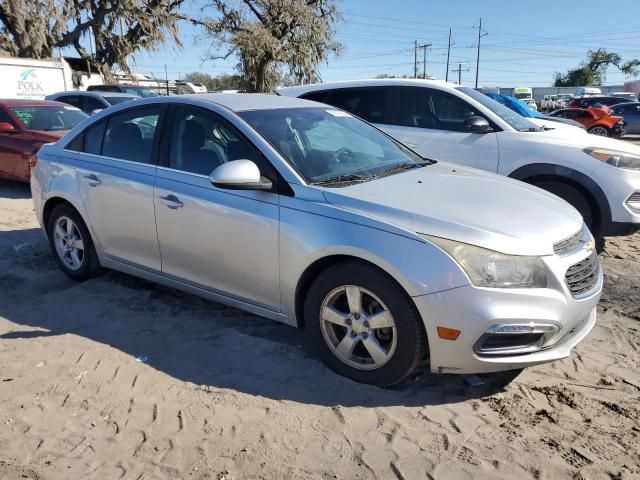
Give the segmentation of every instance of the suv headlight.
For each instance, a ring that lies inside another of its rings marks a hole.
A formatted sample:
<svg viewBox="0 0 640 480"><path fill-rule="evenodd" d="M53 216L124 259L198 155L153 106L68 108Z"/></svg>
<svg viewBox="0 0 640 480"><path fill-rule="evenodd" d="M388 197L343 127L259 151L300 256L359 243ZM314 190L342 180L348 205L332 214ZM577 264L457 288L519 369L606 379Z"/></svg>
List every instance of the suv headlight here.
<svg viewBox="0 0 640 480"><path fill-rule="evenodd" d="M599 160L620 168L640 170L640 155L633 154L619 151L597 148L586 148L582 151Z"/></svg>
<svg viewBox="0 0 640 480"><path fill-rule="evenodd" d="M453 258L467 274L474 286L496 288L545 288L547 284L546 271L543 261L538 257L508 255L479 247L446 239L420 234L425 239L441 248Z"/></svg>

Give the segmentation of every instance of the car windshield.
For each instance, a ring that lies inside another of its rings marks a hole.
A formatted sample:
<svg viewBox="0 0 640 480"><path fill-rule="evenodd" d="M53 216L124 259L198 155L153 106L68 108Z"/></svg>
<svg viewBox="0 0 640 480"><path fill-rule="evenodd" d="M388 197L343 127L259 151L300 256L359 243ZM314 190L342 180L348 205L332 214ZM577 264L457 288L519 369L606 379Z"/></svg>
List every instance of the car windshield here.
<svg viewBox="0 0 640 480"><path fill-rule="evenodd" d="M306 108L263 110L241 112L239 115L254 127L290 164L308 183L332 186L342 186L369 180L424 165L428 163L416 154L368 124L341 110L312 107Z"/></svg>
<svg viewBox="0 0 640 480"><path fill-rule="evenodd" d="M486 95L469 87L456 87L457 90L477 101L497 115L517 131L529 131L531 132L543 130L535 124L519 114L490 98Z"/></svg>
<svg viewBox="0 0 640 480"><path fill-rule="evenodd" d="M123 90L126 93L134 94L143 98L156 97L160 95L157 92L149 88L137 87L124 87Z"/></svg>
<svg viewBox="0 0 640 480"><path fill-rule="evenodd" d="M89 116L75 107L58 105L44 105L42 106L19 106L11 108L12 112L16 115L28 130L52 131L67 130L71 129Z"/></svg>
<svg viewBox="0 0 640 480"><path fill-rule="evenodd" d="M133 100L140 97L132 96L104 96L104 98L110 105L114 105L125 102Z"/></svg>

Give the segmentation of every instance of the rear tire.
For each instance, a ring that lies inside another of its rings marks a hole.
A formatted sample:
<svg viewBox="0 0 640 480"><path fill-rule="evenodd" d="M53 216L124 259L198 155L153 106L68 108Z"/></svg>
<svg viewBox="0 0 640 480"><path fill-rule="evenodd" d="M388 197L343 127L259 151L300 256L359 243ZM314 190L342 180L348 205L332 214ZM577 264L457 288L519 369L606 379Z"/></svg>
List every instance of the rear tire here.
<svg viewBox="0 0 640 480"><path fill-rule="evenodd" d="M599 136L610 137L611 135L611 131L606 127L600 125L596 125L588 129L588 133Z"/></svg>
<svg viewBox="0 0 640 480"><path fill-rule="evenodd" d="M372 265L357 260L333 265L319 275L312 284L307 295L304 307L305 324L309 339L321 358L334 372L358 382L382 386L391 386L404 380L424 361L428 353L427 339L422 320L414 304L404 290L389 276Z"/></svg>
<svg viewBox="0 0 640 480"><path fill-rule="evenodd" d="M98 274L101 270L99 260L89 232L80 214L68 203L63 203L54 207L48 219L47 231L52 252L58 264L65 274L77 281L84 281Z"/></svg>

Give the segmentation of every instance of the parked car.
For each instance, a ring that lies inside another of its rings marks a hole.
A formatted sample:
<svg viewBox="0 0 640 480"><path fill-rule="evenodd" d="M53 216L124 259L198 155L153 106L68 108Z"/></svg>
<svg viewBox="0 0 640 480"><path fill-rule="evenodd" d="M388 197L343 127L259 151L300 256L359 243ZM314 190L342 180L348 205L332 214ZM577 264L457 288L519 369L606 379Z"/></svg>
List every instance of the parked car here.
<svg viewBox="0 0 640 480"><path fill-rule="evenodd" d="M549 114L548 116L572 120L580 123L586 128L588 133L601 136L620 138L625 132L625 128L623 116L612 115L607 107L603 108L589 107L585 109L573 108L558 110Z"/></svg>
<svg viewBox="0 0 640 480"><path fill-rule="evenodd" d="M574 96L570 94L558 94L556 98L556 107L550 111L564 108L573 100Z"/></svg>
<svg viewBox="0 0 640 480"><path fill-rule="evenodd" d="M532 122L546 130L562 128L557 124L559 123L567 126L576 127L585 130L584 126L579 123L572 120L544 115L531 109L528 104L516 98L496 93L487 93L486 95L510 109L528 119Z"/></svg>
<svg viewBox="0 0 640 480"><path fill-rule="evenodd" d="M474 89L445 82L410 79L377 79L359 81L328 83L277 89L279 94L300 97L325 103L341 108L365 119L428 158L452 162L503 174L538 186L557 195L571 203L582 215L601 245L600 237L627 234L637 229L640 224L640 205L636 200L640 195L640 147L614 139L589 135L576 128L546 130Z"/></svg>
<svg viewBox="0 0 640 480"><path fill-rule="evenodd" d="M631 101L632 102L638 102L638 97L636 93L630 92L614 92L609 95L612 96L620 98L625 98Z"/></svg>
<svg viewBox="0 0 640 480"><path fill-rule="evenodd" d="M87 114L92 115L106 108L120 103L139 99L139 97L129 94L119 93L84 91L69 91L52 94L46 97L47 100L61 102L79 108Z"/></svg>
<svg viewBox="0 0 640 480"><path fill-rule="evenodd" d="M159 96L158 92L151 88L137 85L117 84L111 84L107 85L92 85L87 87L87 91L100 92L115 92L133 95L144 98L147 98Z"/></svg>
<svg viewBox="0 0 640 480"><path fill-rule="evenodd" d="M589 107L601 105L610 106L621 103L631 102L632 100L623 97L603 96L590 96L588 97L581 97L573 99L567 106L566 108L576 108L585 109Z"/></svg>
<svg viewBox="0 0 640 480"><path fill-rule="evenodd" d="M631 103L618 104L610 108L613 115L621 116L625 123L625 133L632 134L640 134L640 103L636 102L629 102Z"/></svg>
<svg viewBox="0 0 640 480"><path fill-rule="evenodd" d="M31 169L35 164L36 159L35 154L43 144L56 141L60 138L69 130L88 117L83 112L75 108L60 103L40 100L0 100L0 178L15 180L22 182L29 182Z"/></svg>
<svg viewBox="0 0 640 480"><path fill-rule="evenodd" d="M329 367L353 380L387 386L403 380L428 359L432 372L464 373L509 370L561 359L593 328L602 287L602 274L592 237L577 211L560 199L529 185L477 170L424 159L370 125L339 109L298 99L256 94L204 94L196 96L147 99L106 109L59 142L41 149L31 182L36 215L46 233L60 268L73 279L86 280L102 267L120 270L302 328ZM154 126L146 135L139 127L140 123Z"/></svg>

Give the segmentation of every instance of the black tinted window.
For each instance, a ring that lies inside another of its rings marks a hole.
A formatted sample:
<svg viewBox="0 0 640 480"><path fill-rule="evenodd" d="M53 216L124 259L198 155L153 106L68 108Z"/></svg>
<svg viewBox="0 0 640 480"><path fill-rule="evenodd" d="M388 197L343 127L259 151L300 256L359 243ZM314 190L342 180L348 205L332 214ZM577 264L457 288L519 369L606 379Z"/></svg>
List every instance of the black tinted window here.
<svg viewBox="0 0 640 480"><path fill-rule="evenodd" d="M102 109L106 108L104 104L99 100L93 97L84 97L84 105L83 109L86 113L90 114L95 110Z"/></svg>
<svg viewBox="0 0 640 480"><path fill-rule="evenodd" d="M319 91L317 92L312 92L302 95L300 98L308 100L315 101L323 103L327 103L326 102L325 98L328 96L329 92L325 91Z"/></svg>
<svg viewBox="0 0 640 480"><path fill-rule="evenodd" d="M419 87L397 87L392 101L392 123L396 125L454 131L464 131L464 122L468 117L481 115L476 109L462 99L443 91Z"/></svg>
<svg viewBox="0 0 640 480"><path fill-rule="evenodd" d="M160 108L152 107L153 108L136 109L113 115L109 118L102 147L102 155L127 160L145 163L153 163L152 154L153 143L160 112Z"/></svg>
<svg viewBox="0 0 640 480"><path fill-rule="evenodd" d="M4 110L0 109L0 123L8 123L15 127L16 127L14 122Z"/></svg>
<svg viewBox="0 0 640 480"><path fill-rule="evenodd" d="M239 131L225 120L212 112L200 109L187 107L180 107L176 111L171 131L170 144L169 167L179 170L204 175L208 175L217 167L223 163L234 160L247 159L255 162L265 174L260 153Z"/></svg>
<svg viewBox="0 0 640 480"><path fill-rule="evenodd" d="M352 113L372 123L388 123L388 115L386 109L389 88L385 87L373 87L369 88L340 89L331 91L323 100L323 102L337 107Z"/></svg>
<svg viewBox="0 0 640 480"><path fill-rule="evenodd" d="M106 122L102 120L101 122L89 128L85 131L85 138L83 152L93 154L99 155L101 151L102 145Z"/></svg>
<svg viewBox="0 0 640 480"><path fill-rule="evenodd" d="M78 96L68 95L67 96L63 96L59 97L56 101L57 101L68 104L74 106L81 109L82 97Z"/></svg>

